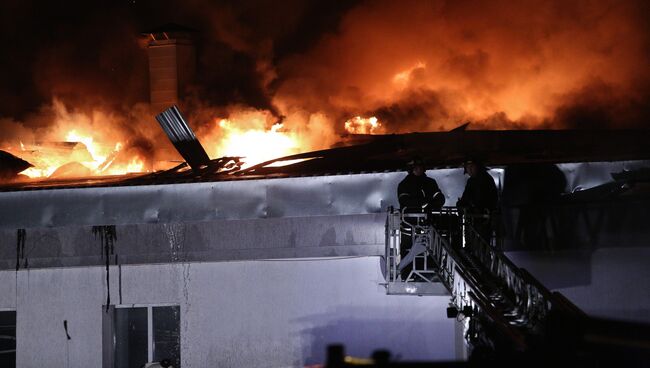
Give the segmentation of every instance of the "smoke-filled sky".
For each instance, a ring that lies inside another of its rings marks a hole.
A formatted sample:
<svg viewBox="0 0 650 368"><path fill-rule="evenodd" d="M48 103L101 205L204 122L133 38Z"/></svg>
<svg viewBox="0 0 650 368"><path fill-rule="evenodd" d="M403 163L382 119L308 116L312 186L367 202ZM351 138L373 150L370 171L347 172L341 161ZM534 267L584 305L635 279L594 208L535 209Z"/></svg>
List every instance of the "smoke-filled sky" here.
<svg viewBox="0 0 650 368"><path fill-rule="evenodd" d="M87 1L44 1L4 0L0 5L0 35L3 47L0 68L0 121L4 131L31 130L49 125L53 114L102 111L117 129L150 140L146 133L140 132L136 105L148 100L146 44L138 33L171 22L198 29L198 78L183 104L198 131L215 119L261 112L269 124L286 118L288 128L310 134L341 131L347 118L376 116L386 132L399 132L449 129L470 120L476 128L614 128L647 127L650 115L650 1L635 1L405 1L257 0L245 1L171 0Z"/></svg>

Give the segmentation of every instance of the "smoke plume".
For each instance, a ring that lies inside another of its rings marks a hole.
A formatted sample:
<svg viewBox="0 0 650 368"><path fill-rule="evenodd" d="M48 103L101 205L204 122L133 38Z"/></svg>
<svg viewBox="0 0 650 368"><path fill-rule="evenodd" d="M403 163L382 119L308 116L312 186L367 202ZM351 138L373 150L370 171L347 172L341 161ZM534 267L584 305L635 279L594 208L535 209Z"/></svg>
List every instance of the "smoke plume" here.
<svg viewBox="0 0 650 368"><path fill-rule="evenodd" d="M153 120L154 111L147 111L148 89L146 42L139 33L171 21L197 29L197 78L180 104L201 139L205 139L211 156L222 154L223 141L228 129L274 130L288 134L301 142L300 150L324 148L335 142L346 121L354 117L376 117L383 133L446 130L470 120L474 129L646 128L650 117L650 29L647 17L650 7L646 1L476 1L278 1L262 0L239 2L191 0L184 2L143 0L102 4L82 1L33 3L11 0L0 4L0 33L7 57L0 58L0 127L4 130L0 141L5 147L45 139L64 139L62 128L77 124L91 133L117 139L148 161L156 161L171 151ZM76 118L66 120L61 110Z"/></svg>

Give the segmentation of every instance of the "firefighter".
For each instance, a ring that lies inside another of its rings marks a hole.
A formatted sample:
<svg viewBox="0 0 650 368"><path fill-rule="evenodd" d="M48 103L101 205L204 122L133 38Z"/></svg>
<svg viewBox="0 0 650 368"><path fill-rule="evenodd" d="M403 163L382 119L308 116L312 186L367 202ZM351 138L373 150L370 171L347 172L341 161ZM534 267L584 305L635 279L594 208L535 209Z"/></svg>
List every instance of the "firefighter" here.
<svg viewBox="0 0 650 368"><path fill-rule="evenodd" d="M498 196L496 185L492 177L488 172L483 163L475 159L471 158L466 160L464 164L465 173L469 176L463 193L457 203L457 207L465 210L466 219L472 224L479 234L486 242L490 243L492 228L490 218L493 211L497 208Z"/></svg>
<svg viewBox="0 0 650 368"><path fill-rule="evenodd" d="M398 200L401 208L405 213L426 212L441 208L445 202L444 194L440 190L436 181L426 175L423 161L419 158L415 158L408 163L408 175L398 184ZM412 246L413 227L406 223L402 223L401 230L401 234L400 259L404 259L408 254ZM412 263L402 269L401 274L402 281L406 281L412 269ZM419 269L422 265L419 259L415 266Z"/></svg>
<svg viewBox="0 0 650 368"><path fill-rule="evenodd" d="M469 176L465 189L461 197L457 203L457 207L472 209L477 211L494 210L497 206L497 188L491 175L487 172L487 168L479 161L474 159L467 159L464 164L465 173Z"/></svg>
<svg viewBox="0 0 650 368"><path fill-rule="evenodd" d="M421 159L415 158L408 163L408 175L398 184L398 199L401 209L407 208L412 211L420 211L424 209L432 210L441 208L444 204L445 198L443 194L440 190L436 181L426 175L424 165Z"/></svg>

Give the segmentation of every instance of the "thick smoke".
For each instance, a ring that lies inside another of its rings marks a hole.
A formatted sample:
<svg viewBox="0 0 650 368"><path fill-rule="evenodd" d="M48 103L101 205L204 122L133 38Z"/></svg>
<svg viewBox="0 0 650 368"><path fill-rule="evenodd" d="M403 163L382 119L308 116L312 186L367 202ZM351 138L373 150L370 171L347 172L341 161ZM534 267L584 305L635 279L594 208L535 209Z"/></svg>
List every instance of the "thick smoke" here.
<svg viewBox="0 0 650 368"><path fill-rule="evenodd" d="M147 107L148 93L146 42L138 33L172 21L198 30L197 79L181 104L199 136L219 140L216 122L225 118L244 126L263 126L268 129L277 122L306 141L305 148L314 149L333 144L348 118L376 116L386 132L446 130L471 120L474 128L491 129L572 128L645 128L650 117L650 29L647 18L650 8L647 1L529 1L525 3L506 1L273 1L221 2L194 0L184 2L143 0L98 3L84 1L33 3L11 0L0 4L0 35L6 56L0 59L0 123L4 147L22 141L63 138L52 125L61 120L60 111L72 113L90 129L115 136L149 160L155 160L160 151L170 150ZM254 123L241 121L255 115Z"/></svg>
<svg viewBox="0 0 650 368"><path fill-rule="evenodd" d="M326 35L307 52L291 56L278 62L278 86L275 98L288 99L294 104L303 103L308 109L327 108L333 116L342 117L359 114L377 114L393 131L434 130L451 128L465 121L475 121L482 128L607 128L644 126L648 120L649 87L648 6L646 2L590 1L567 2L553 1L512 2L508 1L461 2L377 1L362 4L343 15L337 34Z"/></svg>

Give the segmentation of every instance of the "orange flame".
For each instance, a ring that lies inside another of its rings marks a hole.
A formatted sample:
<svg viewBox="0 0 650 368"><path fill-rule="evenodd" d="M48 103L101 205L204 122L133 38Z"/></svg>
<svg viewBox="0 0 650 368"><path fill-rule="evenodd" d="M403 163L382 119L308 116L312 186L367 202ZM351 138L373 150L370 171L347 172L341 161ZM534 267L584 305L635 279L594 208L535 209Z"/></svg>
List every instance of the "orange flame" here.
<svg viewBox="0 0 650 368"><path fill-rule="evenodd" d="M65 142L71 142L69 143L79 142L83 143L90 154L92 160L83 162L83 164L90 166L93 169L95 169L106 160L107 156L104 151L104 150L99 147L99 145L94 142L94 138L90 136L85 135L81 135L74 129L69 131L66 135Z"/></svg>
<svg viewBox="0 0 650 368"><path fill-rule="evenodd" d="M92 136L79 133L77 129L71 129L66 135L64 142L42 143L31 146L21 145L21 155L34 165L21 173L31 178L66 177L98 176L109 175L122 175L130 173L144 172L144 161L139 157L132 157L125 164L115 163L116 156L122 151L123 145L120 141L116 143L109 149L110 145L98 143Z"/></svg>
<svg viewBox="0 0 650 368"><path fill-rule="evenodd" d="M386 131L376 117L364 118L357 116L353 118L346 121L344 125L347 132L353 134L382 134Z"/></svg>
<svg viewBox="0 0 650 368"><path fill-rule="evenodd" d="M218 124L223 133L221 139L216 146L216 157L229 156L243 156L244 168L273 159L294 154L300 151L300 142L298 138L289 132L283 131L283 124L278 123L273 125L269 130L259 129L243 129L239 128L231 121L227 119L221 119Z"/></svg>
<svg viewBox="0 0 650 368"><path fill-rule="evenodd" d="M52 109L55 115L49 130L33 134L43 140L27 143L21 140L19 145L20 149L13 149L13 146L3 148L24 159L34 165L20 173L30 178L40 179L54 177L58 178L112 175L121 175L129 173L145 171L144 160L136 154L124 151L123 137L109 128L114 124L115 116L95 111L91 115L75 111L70 111L59 101L55 99L52 104ZM126 157L128 153L131 157Z"/></svg>
<svg viewBox="0 0 650 368"><path fill-rule="evenodd" d="M21 173L25 176L36 179L121 175L147 171L152 165L162 168L167 161L152 162L152 157L141 157L140 153L127 145L128 137L112 128L118 124L120 116L98 111L88 114L73 110L69 111L61 102L55 100L52 105L55 116L47 130L32 132L43 141L30 138L7 142L3 148L35 165ZM243 169L263 162L297 153L326 148L337 140L331 121L325 114L294 111L287 113L281 122L277 122L277 117L269 111L252 109L244 106L232 106L226 118L215 118L213 124L201 125L196 133L210 157L236 156L242 157ZM374 131L381 126L374 117L367 120L372 127L367 129ZM359 125L363 120L359 117L356 121ZM287 165L288 161L276 165Z"/></svg>

